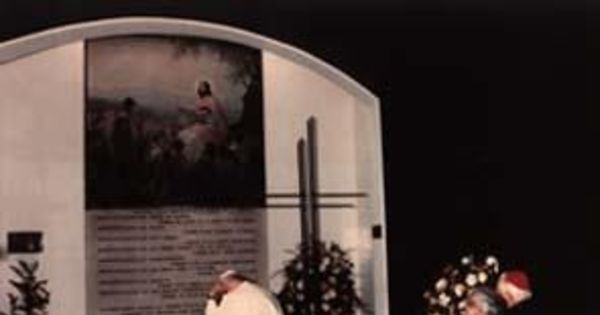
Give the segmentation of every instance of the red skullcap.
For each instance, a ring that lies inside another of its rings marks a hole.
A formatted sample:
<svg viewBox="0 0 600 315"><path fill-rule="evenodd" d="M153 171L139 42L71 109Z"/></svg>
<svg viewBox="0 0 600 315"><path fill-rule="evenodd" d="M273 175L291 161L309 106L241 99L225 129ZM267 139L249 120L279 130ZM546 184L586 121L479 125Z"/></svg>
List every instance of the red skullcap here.
<svg viewBox="0 0 600 315"><path fill-rule="evenodd" d="M504 273L504 281L505 281L517 287L522 290L526 291L530 291L530 285L529 280L525 272L516 270L514 271L508 271Z"/></svg>

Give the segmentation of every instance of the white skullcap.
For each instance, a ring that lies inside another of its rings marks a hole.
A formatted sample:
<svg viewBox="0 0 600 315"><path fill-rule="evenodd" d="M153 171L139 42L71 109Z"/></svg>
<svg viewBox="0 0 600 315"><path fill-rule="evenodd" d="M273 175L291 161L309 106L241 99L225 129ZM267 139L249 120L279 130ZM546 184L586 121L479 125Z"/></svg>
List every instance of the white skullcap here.
<svg viewBox="0 0 600 315"><path fill-rule="evenodd" d="M237 274L237 271L236 271L232 269L228 269L220 274L218 278L221 280L225 279L229 277Z"/></svg>

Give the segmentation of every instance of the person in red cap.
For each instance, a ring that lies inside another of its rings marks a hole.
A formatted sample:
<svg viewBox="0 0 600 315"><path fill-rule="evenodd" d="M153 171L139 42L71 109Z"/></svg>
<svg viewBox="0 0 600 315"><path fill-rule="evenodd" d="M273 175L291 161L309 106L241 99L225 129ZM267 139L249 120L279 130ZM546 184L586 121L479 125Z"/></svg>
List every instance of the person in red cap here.
<svg viewBox="0 0 600 315"><path fill-rule="evenodd" d="M528 276L522 271L515 270L503 272L500 276L495 289L485 286L479 286L472 289L467 296L465 300L465 306L460 315L502 315L506 314L508 309L508 314L514 314L515 306L531 298L532 296Z"/></svg>
<svg viewBox="0 0 600 315"><path fill-rule="evenodd" d="M505 300L509 309L520 303L529 299L532 297L529 280L525 272L517 270L503 272L500 276L497 285L496 290L501 297Z"/></svg>

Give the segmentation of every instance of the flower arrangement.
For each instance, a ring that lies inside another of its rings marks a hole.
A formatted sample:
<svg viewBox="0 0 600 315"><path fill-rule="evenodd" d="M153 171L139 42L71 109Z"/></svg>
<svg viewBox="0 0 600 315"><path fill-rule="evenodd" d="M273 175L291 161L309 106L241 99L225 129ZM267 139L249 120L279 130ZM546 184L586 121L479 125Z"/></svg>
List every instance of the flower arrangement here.
<svg viewBox="0 0 600 315"><path fill-rule="evenodd" d="M364 309L364 304L356 292L353 270L354 264L349 260L347 252L338 245L334 243L327 244L319 242L312 255L309 254L307 248L301 245L298 250L294 252L294 257L286 263L282 271L286 279L282 288L277 296L286 315L307 315L316 314L349 315L355 314L360 309ZM309 291L311 286L316 292ZM307 284L307 279L312 282Z"/></svg>
<svg viewBox="0 0 600 315"><path fill-rule="evenodd" d="M459 315L466 305L465 299L470 289L475 287L486 286L493 288L499 276L500 268L498 259L494 256L480 257L470 255L462 258L458 266L449 265L444 268L441 275L437 279L432 287L425 292L423 296L427 304L427 315Z"/></svg>

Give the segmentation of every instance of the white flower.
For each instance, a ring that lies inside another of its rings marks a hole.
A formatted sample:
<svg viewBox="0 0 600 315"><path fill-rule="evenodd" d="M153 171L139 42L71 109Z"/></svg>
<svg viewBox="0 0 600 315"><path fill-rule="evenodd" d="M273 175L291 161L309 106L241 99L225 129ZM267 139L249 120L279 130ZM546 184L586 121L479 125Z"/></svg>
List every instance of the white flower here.
<svg viewBox="0 0 600 315"><path fill-rule="evenodd" d="M486 263L489 267L490 266L498 265L498 260L493 256L488 256L486 259Z"/></svg>
<svg viewBox="0 0 600 315"><path fill-rule="evenodd" d="M485 284L488 279L488 277L487 273L483 272L479 272L478 277L479 282L483 284L484 282Z"/></svg>
<svg viewBox="0 0 600 315"><path fill-rule="evenodd" d="M439 297L440 305L445 306L446 306L450 303L451 299L447 294L443 293L439 295Z"/></svg>
<svg viewBox="0 0 600 315"><path fill-rule="evenodd" d="M462 297L466 290L466 288L465 286L461 284L458 284L454 286L454 292L457 297Z"/></svg>
<svg viewBox="0 0 600 315"><path fill-rule="evenodd" d="M330 259L328 257L324 257L320 264L319 269L320 271L324 271L326 268L330 263Z"/></svg>
<svg viewBox="0 0 600 315"><path fill-rule="evenodd" d="M462 310L462 309L466 308L466 301L464 300L458 303L458 308Z"/></svg>
<svg viewBox="0 0 600 315"><path fill-rule="evenodd" d="M488 256L486 260L486 265L491 266L495 274L499 272L499 263L495 256Z"/></svg>
<svg viewBox="0 0 600 315"><path fill-rule="evenodd" d="M446 289L448 285L448 283L447 279L443 278L441 278L436 282L435 287L436 291L440 292Z"/></svg>
<svg viewBox="0 0 600 315"><path fill-rule="evenodd" d="M336 292L333 290L328 290L325 294L325 299L330 300L335 298L336 296Z"/></svg>
<svg viewBox="0 0 600 315"><path fill-rule="evenodd" d="M469 256L465 256L461 259L461 263L464 265L467 265L471 263L472 262L472 258Z"/></svg>
<svg viewBox="0 0 600 315"><path fill-rule="evenodd" d="M466 276L465 280L466 284L471 287L475 286L477 283L477 278L475 274L470 273Z"/></svg>

